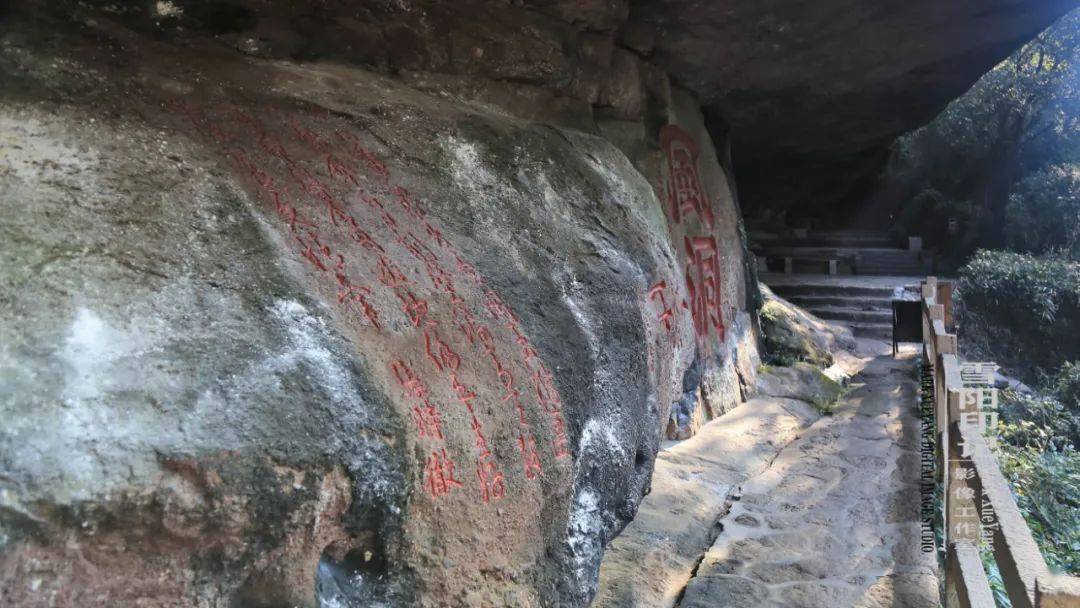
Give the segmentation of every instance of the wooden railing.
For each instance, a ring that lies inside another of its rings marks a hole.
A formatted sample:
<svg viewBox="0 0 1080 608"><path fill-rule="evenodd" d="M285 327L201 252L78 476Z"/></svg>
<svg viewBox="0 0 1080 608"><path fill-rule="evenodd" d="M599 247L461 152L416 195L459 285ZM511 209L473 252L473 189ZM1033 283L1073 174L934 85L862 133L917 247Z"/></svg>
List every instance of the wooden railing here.
<svg viewBox="0 0 1080 608"><path fill-rule="evenodd" d="M989 541L1007 594L1014 608L1080 608L1080 578L1051 575L981 429L978 415L972 416L960 371L956 336L948 331L952 322L952 285L929 277L922 287L924 360L932 366L934 416L936 435L938 483L943 485L945 501L945 608L994 608L995 604L979 552L980 537Z"/></svg>

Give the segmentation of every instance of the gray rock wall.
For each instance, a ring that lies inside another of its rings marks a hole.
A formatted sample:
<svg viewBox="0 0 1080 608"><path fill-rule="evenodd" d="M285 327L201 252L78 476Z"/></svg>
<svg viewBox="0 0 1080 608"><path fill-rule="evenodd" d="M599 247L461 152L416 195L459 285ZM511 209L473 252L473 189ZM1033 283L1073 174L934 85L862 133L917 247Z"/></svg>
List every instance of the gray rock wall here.
<svg viewBox="0 0 1080 608"><path fill-rule="evenodd" d="M677 91L650 101L668 109L660 127L642 122L619 142L635 160L601 137L513 117L499 108L442 98L354 66L252 59L199 40L153 40L98 12L75 14L76 24L42 15L18 18L0 41L0 238L0 596L5 604L25 606L447 606L582 606L593 596L603 546L635 515L675 403L687 401L692 415L711 417L736 402L756 357L743 291L742 251L731 194L692 97Z"/></svg>

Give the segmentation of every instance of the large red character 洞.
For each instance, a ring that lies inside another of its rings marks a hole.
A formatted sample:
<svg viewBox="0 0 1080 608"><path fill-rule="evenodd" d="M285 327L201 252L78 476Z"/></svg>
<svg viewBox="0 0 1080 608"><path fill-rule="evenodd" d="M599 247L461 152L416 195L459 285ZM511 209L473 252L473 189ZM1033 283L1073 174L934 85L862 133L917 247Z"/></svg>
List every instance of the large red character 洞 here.
<svg viewBox="0 0 1080 608"><path fill-rule="evenodd" d="M690 297L690 308L696 332L701 337L707 336L711 328L717 329L719 340L724 340L724 329L720 293L720 272L716 241L713 236L706 237L685 237L684 242L689 262L686 268L686 282Z"/></svg>
<svg viewBox="0 0 1080 608"><path fill-rule="evenodd" d="M660 141L668 162L668 199L672 220L676 223L680 223L682 219L691 213L697 214L705 228L712 230L714 223L711 205L702 188L697 169L698 147L692 137L676 125L670 124L663 127L660 132Z"/></svg>

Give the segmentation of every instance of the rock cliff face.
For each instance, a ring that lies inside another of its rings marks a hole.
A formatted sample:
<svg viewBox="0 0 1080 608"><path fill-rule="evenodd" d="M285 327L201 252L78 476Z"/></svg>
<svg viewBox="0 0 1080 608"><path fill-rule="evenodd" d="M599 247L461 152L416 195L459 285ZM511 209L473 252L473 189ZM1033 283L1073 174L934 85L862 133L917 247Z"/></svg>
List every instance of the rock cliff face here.
<svg viewBox="0 0 1080 608"><path fill-rule="evenodd" d="M758 290L748 269L733 182L730 138L707 128L700 93L717 93L664 64L669 42L656 17L618 0L502 2L94 2L8 5L0 40L0 359L0 595L5 606L583 606L594 593L602 548L632 518L648 484L660 439L688 437L702 422L734 407L753 391L758 361L753 326Z"/></svg>
<svg viewBox="0 0 1080 608"><path fill-rule="evenodd" d="M664 113L649 98L669 80L695 93L704 107L714 140L734 139L740 190L746 206L818 211L861 199L885 161L893 138L928 121L987 70L1077 4L1076 0L891 0L875 2L836 0L814 3L747 0L659 0L641 3L624 0L399 0L258 2L253 0L174 0L116 5L98 0L131 26L169 36L198 32L215 35L219 42L256 56L355 63L387 72L429 92L496 103L527 117L556 121L589 131L611 120L662 120Z"/></svg>
<svg viewBox="0 0 1080 608"><path fill-rule="evenodd" d="M888 146L897 136L929 121L950 101L964 92L985 72L1078 3L1074 0L948 0L888 0L884 1L836 0L810 3L746 0L702 2L691 0L664 0L634 4L630 19L636 32L648 32L637 47L676 81L700 94L714 133L730 132L736 143L740 192L746 206L838 212L838 204L860 201L886 161Z"/></svg>
<svg viewBox="0 0 1080 608"><path fill-rule="evenodd" d="M752 386L757 354L747 308L737 210L692 93L664 88L655 97L662 127L653 134L640 118L607 125L640 166L603 137L514 117L501 109L444 99L354 65L288 62L240 54L201 34L158 41L109 10L73 7L70 16L18 11L9 17L0 53L2 149L0 392L3 397L0 588L5 606L585 605L594 592L602 548L632 517L648 486L657 447L666 432L687 436L696 423L741 401L741 384Z"/></svg>

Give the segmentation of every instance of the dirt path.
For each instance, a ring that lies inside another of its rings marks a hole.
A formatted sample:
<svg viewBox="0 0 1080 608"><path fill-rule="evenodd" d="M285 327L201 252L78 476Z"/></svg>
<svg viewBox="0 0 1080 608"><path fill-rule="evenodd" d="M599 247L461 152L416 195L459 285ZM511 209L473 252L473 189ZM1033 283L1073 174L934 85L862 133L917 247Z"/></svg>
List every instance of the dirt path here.
<svg viewBox="0 0 1080 608"><path fill-rule="evenodd" d="M833 415L820 419L781 451L769 468L743 483L741 495L721 521L723 530L702 561L677 604L680 608L729 607L836 607L840 606L930 608L938 606L936 567L933 554L919 551L919 466L915 360L876 356L852 381L850 392L840 401Z"/></svg>

